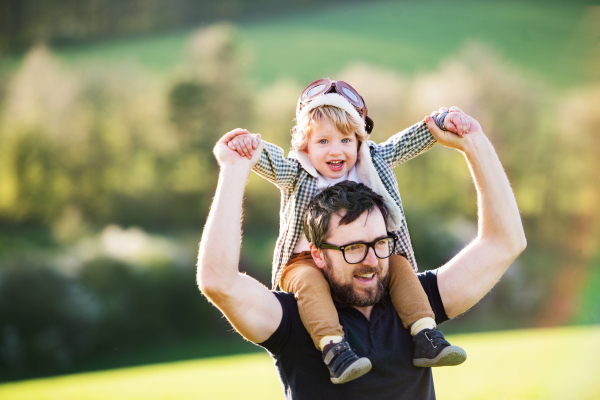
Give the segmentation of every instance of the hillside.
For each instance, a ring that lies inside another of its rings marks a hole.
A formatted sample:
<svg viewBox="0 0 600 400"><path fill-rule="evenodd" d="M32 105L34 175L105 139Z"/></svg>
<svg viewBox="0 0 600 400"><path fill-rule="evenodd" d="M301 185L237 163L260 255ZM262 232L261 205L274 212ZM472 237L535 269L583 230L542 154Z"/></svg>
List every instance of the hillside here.
<svg viewBox="0 0 600 400"><path fill-rule="evenodd" d="M312 81L317 76L334 75L350 63L360 61L402 71L408 74L437 69L441 61L456 53L469 42L480 42L490 47L508 60L534 75L559 85L568 85L580 82L593 74L587 63L586 56L594 42L592 17L586 4L577 2L508 1L502 2L464 0L448 3L440 1L421 2L416 0L350 4L346 7L330 5L318 10L269 15L262 18L242 19L236 22L243 47L247 54L247 64L251 77L262 83L268 83L280 78L291 78L301 82ZM82 46L63 47L55 49L61 57L70 62L84 62L98 58L108 63L130 60L160 74L171 71L180 61L191 30L173 33L104 42ZM15 58L4 59L4 63L14 65Z"/></svg>

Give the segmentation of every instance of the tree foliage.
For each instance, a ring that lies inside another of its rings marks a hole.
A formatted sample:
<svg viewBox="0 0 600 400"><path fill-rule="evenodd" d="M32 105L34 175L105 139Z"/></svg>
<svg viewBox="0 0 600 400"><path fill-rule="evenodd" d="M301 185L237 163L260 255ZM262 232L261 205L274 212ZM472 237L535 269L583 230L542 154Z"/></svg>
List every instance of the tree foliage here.
<svg viewBox="0 0 600 400"><path fill-rule="evenodd" d="M292 10L323 3L312 0L293 1L287 0L225 0L217 1L195 0L173 0L168 2L157 0L122 1L112 0L99 2L91 0L75 1L52 1L38 2L30 0L8 0L0 2L0 50L24 50L39 43L54 44L71 44L185 28L203 23L224 20L230 20L242 17L255 16L286 10ZM326 0L331 3L337 0Z"/></svg>

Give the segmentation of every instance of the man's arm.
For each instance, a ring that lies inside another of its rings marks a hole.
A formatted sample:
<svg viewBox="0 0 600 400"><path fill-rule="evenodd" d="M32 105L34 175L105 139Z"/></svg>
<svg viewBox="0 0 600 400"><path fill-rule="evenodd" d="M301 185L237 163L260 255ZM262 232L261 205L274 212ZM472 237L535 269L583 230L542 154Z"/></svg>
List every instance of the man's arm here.
<svg viewBox="0 0 600 400"><path fill-rule="evenodd" d="M478 235L476 239L445 265L438 269L438 286L447 316L452 318L465 312L485 296L498 281L514 260L526 248L526 241L517 204L508 180L493 146L483 133L478 122L468 116L471 126L470 133L461 138L453 134L442 131L436 126L431 117L426 117L428 128L439 142L446 146L456 148L463 153L473 177L478 196Z"/></svg>
<svg viewBox="0 0 600 400"><path fill-rule="evenodd" d="M226 145L228 137L226 134L217 144L214 151L221 168L215 197L201 239L198 259L197 282L200 289L209 300L219 308L239 333L247 339L255 343L261 343L268 339L279 326L282 316L282 308L274 294L253 278L239 272L240 240L241 219L243 194L250 171L260 156L262 148L261 141L251 160L240 156Z"/></svg>

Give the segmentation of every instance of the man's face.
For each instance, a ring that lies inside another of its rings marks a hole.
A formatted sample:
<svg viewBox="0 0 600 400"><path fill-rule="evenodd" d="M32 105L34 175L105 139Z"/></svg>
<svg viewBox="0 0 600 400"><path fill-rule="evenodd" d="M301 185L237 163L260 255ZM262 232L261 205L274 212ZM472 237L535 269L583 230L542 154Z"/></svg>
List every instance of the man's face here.
<svg viewBox="0 0 600 400"><path fill-rule="evenodd" d="M366 257L363 261L357 264L348 264L345 260L341 251L328 249L320 249L320 260L314 259L318 266L322 268L327 280L330 284L333 296L338 300L348 305L358 307L366 307L377 303L382 297L388 282L388 259L380 259L375 256L374 251L370 248ZM337 246L341 246L356 242L370 242L388 236L384 219L380 211L376 209L369 214L366 212L353 222L347 225L338 225L342 215L333 215L330 222L330 231L326 242Z"/></svg>

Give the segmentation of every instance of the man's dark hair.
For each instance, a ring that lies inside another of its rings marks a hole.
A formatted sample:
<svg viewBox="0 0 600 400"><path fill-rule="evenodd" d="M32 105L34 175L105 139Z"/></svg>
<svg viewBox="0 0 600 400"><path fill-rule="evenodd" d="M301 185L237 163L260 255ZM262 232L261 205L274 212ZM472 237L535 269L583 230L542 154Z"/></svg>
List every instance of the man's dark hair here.
<svg viewBox="0 0 600 400"><path fill-rule="evenodd" d="M331 216L344 210L345 212L339 223L341 225L346 225L351 223L361 216L366 210L369 213L376 208L379 209L387 225L389 211L382 197L367 186L363 184L350 181L344 181L323 190L311 201L303 218L303 228L309 242L313 243L317 248L322 244L328 235Z"/></svg>

